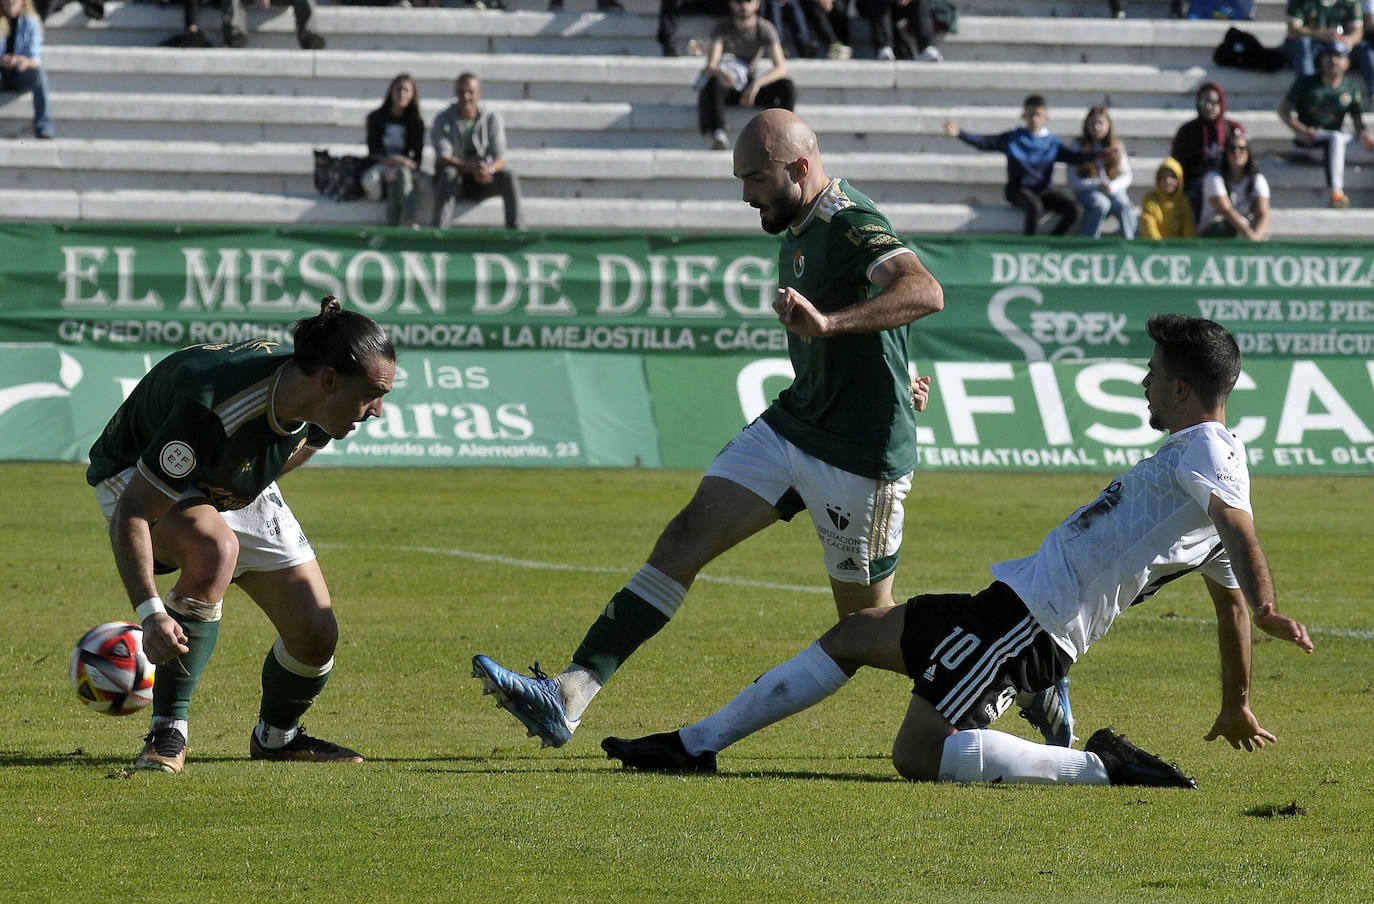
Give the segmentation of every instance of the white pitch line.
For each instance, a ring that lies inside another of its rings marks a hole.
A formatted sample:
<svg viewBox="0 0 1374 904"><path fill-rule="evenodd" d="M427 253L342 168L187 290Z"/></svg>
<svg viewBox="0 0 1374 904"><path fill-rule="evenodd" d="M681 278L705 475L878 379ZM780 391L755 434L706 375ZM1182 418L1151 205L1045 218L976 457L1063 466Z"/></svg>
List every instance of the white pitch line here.
<svg viewBox="0 0 1374 904"><path fill-rule="evenodd" d="M401 545L386 547L369 547L374 550L381 548L399 552L411 552L453 557L536 570L615 574L628 574L628 569L608 566L577 565L516 558L503 555L451 548L442 548L423 546ZM728 585L823 595L830 595L830 587L792 584L719 576L702 573L697 576L698 581ZM1324 628L1308 625L1309 634L1363 640L1374 640L1374 629L1358 629ZM1175 617L1167 620L1185 624L1203 626L1215 625L1213 620ZM338 548L352 544L316 544L321 548Z"/></svg>
<svg viewBox="0 0 1374 904"><path fill-rule="evenodd" d="M482 553L468 550L403 545L386 547L397 552L415 552L454 557L538 570L617 574L631 574L631 569L603 566L576 565L515 558L497 554ZM739 578L718 576L702 573L695 580L712 583L787 591L830 595L830 587L788 584Z"/></svg>

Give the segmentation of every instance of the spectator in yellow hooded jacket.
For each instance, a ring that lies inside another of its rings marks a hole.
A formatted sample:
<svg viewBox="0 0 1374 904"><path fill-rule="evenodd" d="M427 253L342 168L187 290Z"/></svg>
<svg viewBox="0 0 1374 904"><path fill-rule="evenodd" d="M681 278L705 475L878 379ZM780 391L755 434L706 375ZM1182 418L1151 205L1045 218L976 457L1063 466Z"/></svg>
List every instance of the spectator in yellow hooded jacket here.
<svg viewBox="0 0 1374 904"><path fill-rule="evenodd" d="M1155 186L1143 199L1139 224L1139 237L1150 239L1175 238L1192 238L1195 234L1195 222L1196 216L1191 203L1183 189L1183 167L1175 157L1166 157L1156 173Z"/></svg>

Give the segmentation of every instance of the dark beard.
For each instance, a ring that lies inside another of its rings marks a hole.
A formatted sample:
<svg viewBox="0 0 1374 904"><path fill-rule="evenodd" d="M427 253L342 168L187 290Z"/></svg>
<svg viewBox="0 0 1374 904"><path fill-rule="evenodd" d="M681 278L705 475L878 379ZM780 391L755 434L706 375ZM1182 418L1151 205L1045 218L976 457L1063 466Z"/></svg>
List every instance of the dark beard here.
<svg viewBox="0 0 1374 904"><path fill-rule="evenodd" d="M801 207L799 191L797 197L781 199L775 202L770 211L760 211L761 226L768 234L780 234L796 219Z"/></svg>

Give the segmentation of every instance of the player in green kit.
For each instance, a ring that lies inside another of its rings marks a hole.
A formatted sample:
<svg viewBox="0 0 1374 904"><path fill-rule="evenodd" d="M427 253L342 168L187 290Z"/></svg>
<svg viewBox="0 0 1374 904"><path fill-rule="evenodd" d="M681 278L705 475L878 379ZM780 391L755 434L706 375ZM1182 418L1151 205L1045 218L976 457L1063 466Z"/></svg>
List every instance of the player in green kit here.
<svg viewBox="0 0 1374 904"><path fill-rule="evenodd" d="M474 656L474 677L545 746L561 746L569 740L589 702L622 663L674 616L698 572L715 557L771 524L808 510L821 543L837 611L843 616L867 607L893 605L892 583L902 534L903 506L916 460L916 424L909 392L907 348L910 323L943 309L943 289L871 201L843 181L825 175L814 131L790 111L773 108L757 115L740 133L734 152L734 168L745 202L758 210L764 231L782 235L774 309L787 329L795 380L760 418L741 430L708 468L692 500L664 529L646 562L595 620L565 671L556 677L519 675L484 655ZM924 406L927 380L916 381L917 404Z"/></svg>
<svg viewBox="0 0 1374 904"><path fill-rule="evenodd" d="M326 684L338 636L329 592L311 547L275 482L278 476L304 463L332 438L342 438L366 418L379 416L395 375L395 350L385 331L368 317L342 310L334 297L325 297L319 315L298 322L293 328L294 350L265 341L195 346L170 354L140 380L91 449L87 479L109 524L115 562L144 633L145 650L157 667L151 729L134 767L180 773L185 769L189 702L217 641L224 592L235 581L262 609L280 633L263 666L260 720L248 743L254 759L363 762L357 752L305 734L299 720ZM164 603L155 584L155 573L180 572Z"/></svg>

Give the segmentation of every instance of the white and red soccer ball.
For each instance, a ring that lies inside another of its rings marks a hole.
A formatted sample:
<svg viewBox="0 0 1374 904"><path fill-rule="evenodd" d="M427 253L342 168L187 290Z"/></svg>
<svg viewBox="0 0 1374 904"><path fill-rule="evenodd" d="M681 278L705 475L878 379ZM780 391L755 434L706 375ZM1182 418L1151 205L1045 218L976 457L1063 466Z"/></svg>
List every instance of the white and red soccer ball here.
<svg viewBox="0 0 1374 904"><path fill-rule="evenodd" d="M152 699L155 667L148 660L143 649L141 627L129 622L109 622L91 629L75 645L70 658L70 678L73 689L81 703L99 712L117 716L130 714L147 705Z"/></svg>

